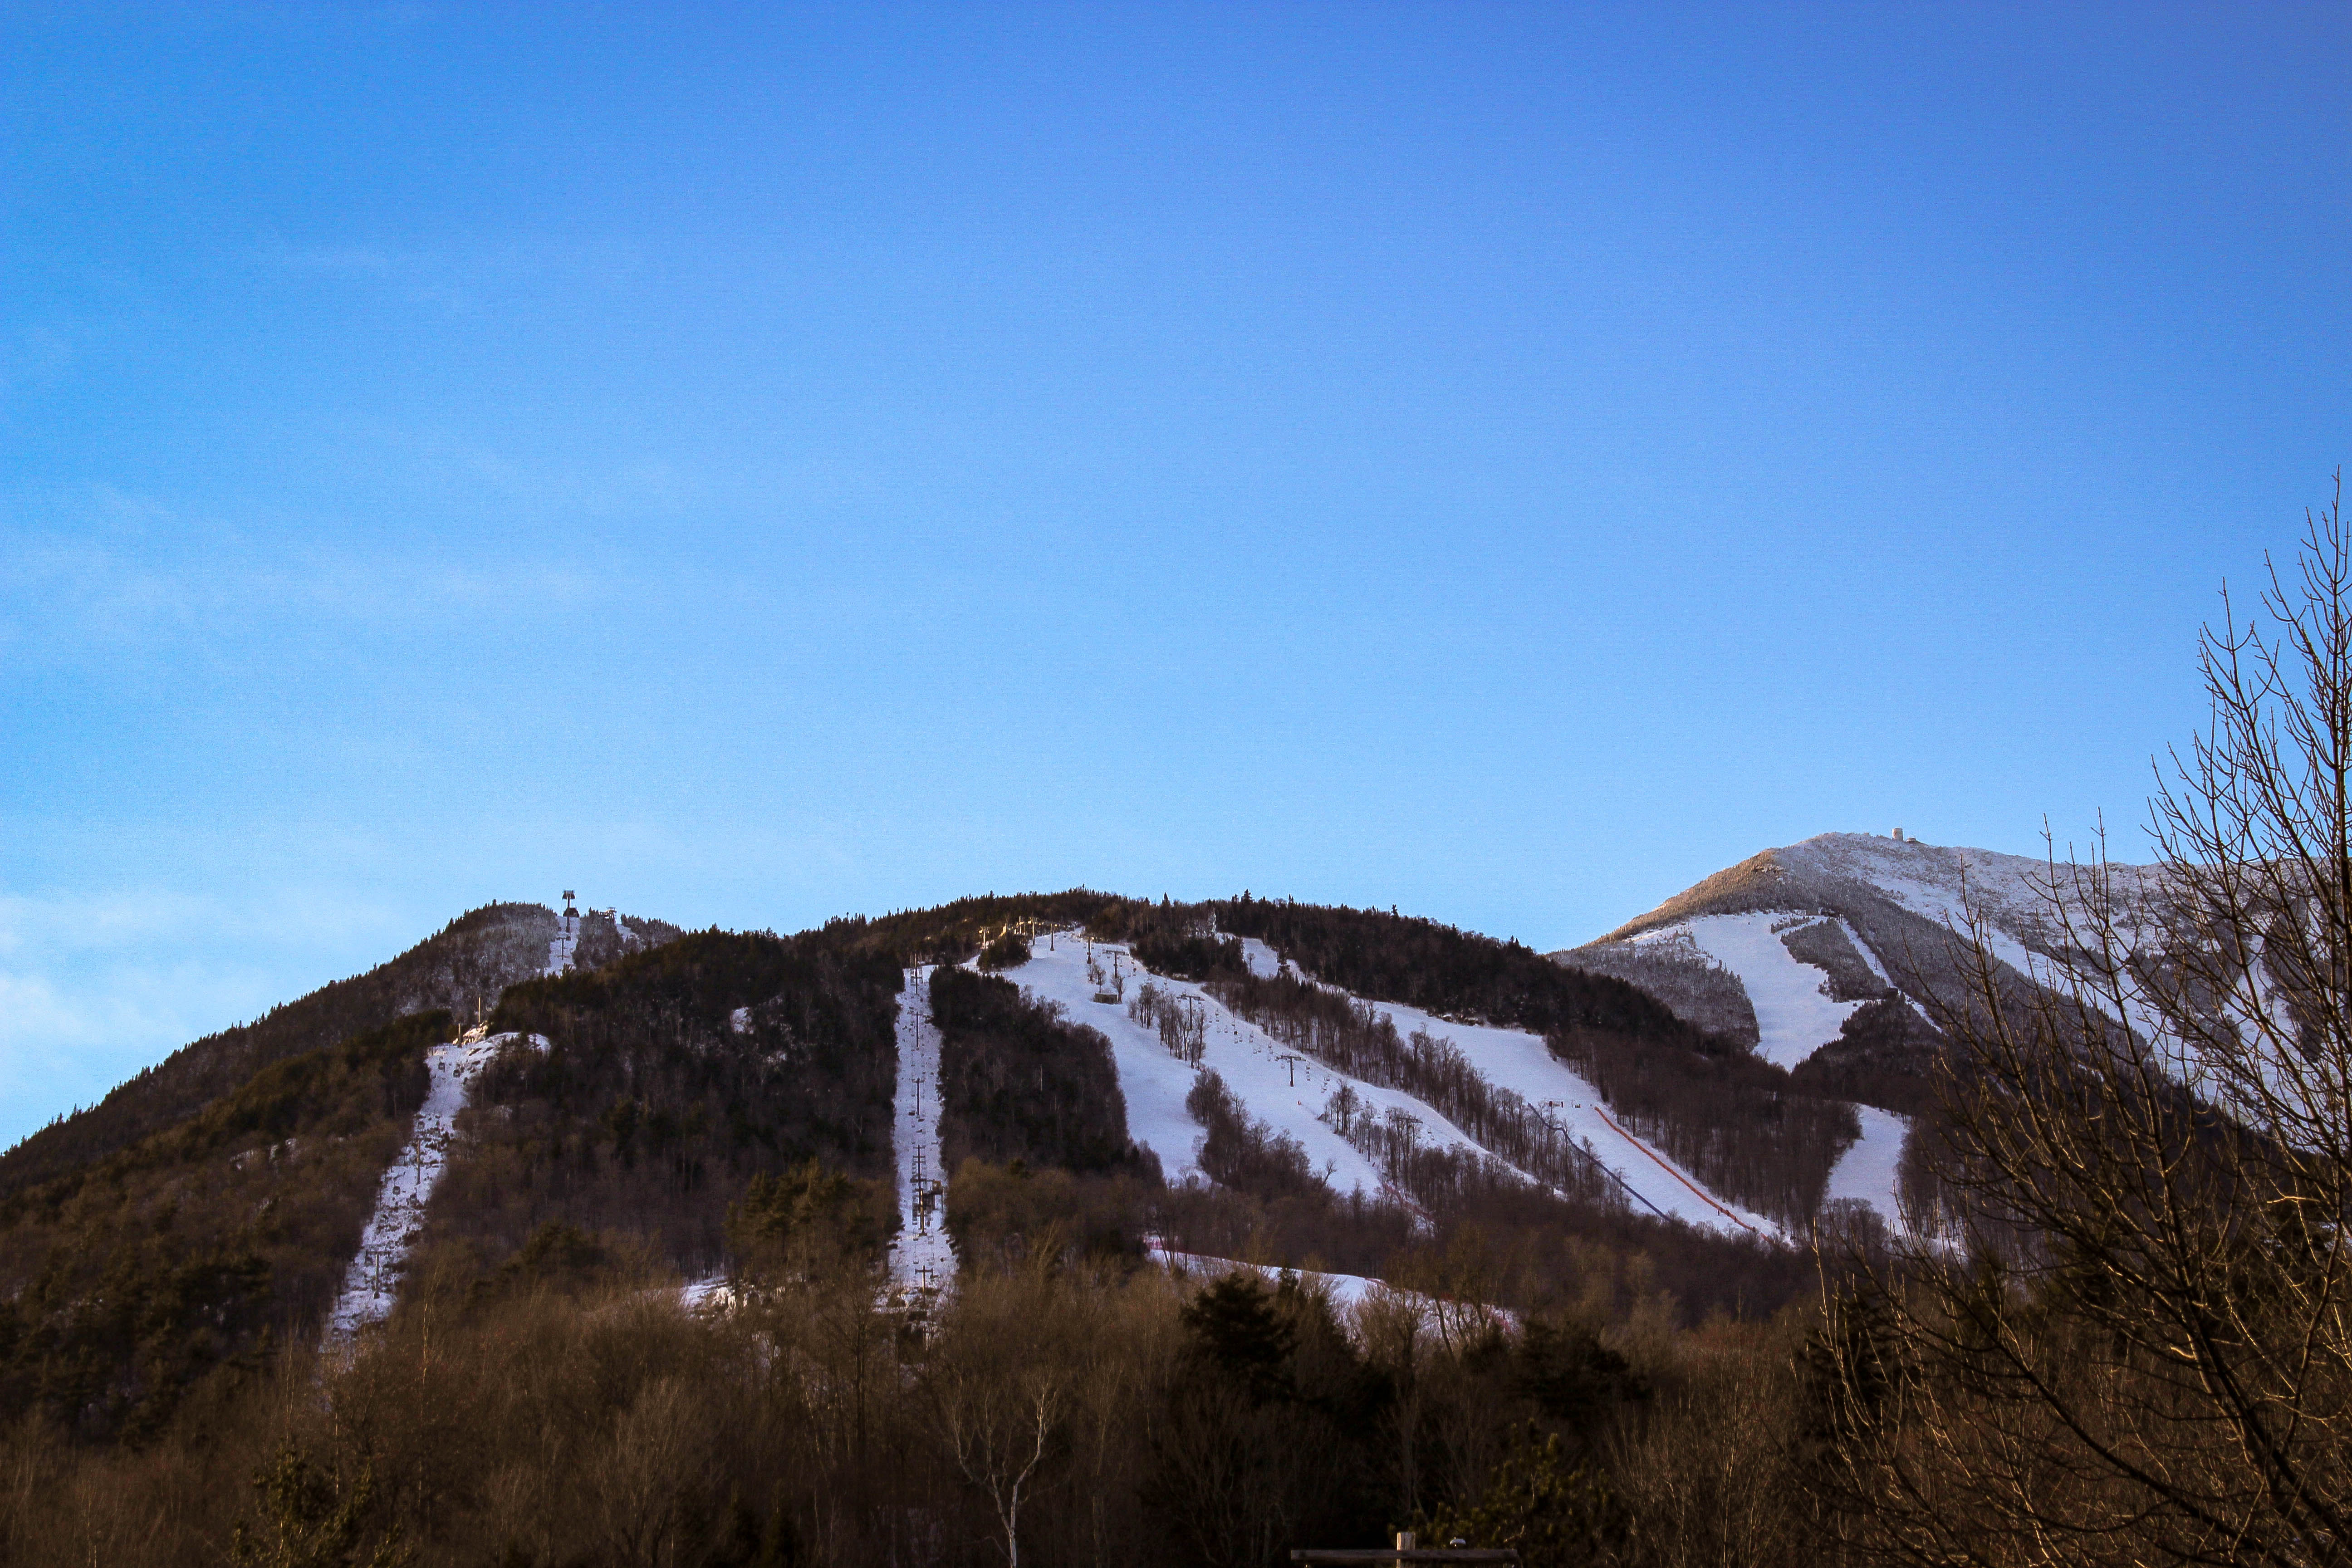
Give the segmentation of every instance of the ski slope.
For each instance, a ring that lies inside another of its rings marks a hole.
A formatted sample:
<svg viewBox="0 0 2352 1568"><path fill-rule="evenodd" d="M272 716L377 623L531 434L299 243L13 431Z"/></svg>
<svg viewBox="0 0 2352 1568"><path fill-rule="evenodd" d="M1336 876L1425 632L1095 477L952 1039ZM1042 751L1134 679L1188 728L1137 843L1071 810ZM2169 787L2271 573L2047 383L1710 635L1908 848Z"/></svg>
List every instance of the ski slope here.
<svg viewBox="0 0 2352 1568"><path fill-rule="evenodd" d="M1354 1080L1307 1058L1285 1063L1282 1049L1253 1026L1234 1017L1194 984L1147 975L1122 945L1094 943L1092 951L1108 975L1115 967L1129 998L1147 977L1164 993L1200 999L1209 1022L1202 1067L1215 1070L1252 1116L1298 1140L1313 1165L1337 1191L1381 1194L1389 1185L1373 1163L1318 1116L1342 1082L1351 1083L1374 1114L1397 1107L1419 1118L1426 1136L1441 1143L1475 1147L1459 1130L1413 1097ZM1204 1131L1183 1106L1197 1075L1162 1045L1158 1031L1129 1017L1124 1002L1097 1003L1097 986L1087 973L1087 947L1084 940L1066 932L1034 942L1031 961L1008 974L1034 997L1061 1004L1070 1020L1095 1027L1109 1039L1128 1110L1129 1137L1153 1152L1171 1184L1202 1176L1196 1152Z"/></svg>
<svg viewBox="0 0 2352 1568"><path fill-rule="evenodd" d="M1555 1058L1540 1038L1522 1031L1454 1023L1402 1005L1373 1003L1404 1036L1418 1030L1453 1040L1488 1079L1548 1110L1570 1139L1585 1145L1631 1189L1637 1211L1644 1207L1712 1229L1776 1234L1773 1222L1709 1194L1689 1172L1618 1126L1591 1086ZM1302 1055L1286 1062L1286 1049L1192 983L1153 976L1151 984L1174 995L1199 998L1209 1022L1203 1065L1215 1070L1253 1117L1297 1140L1336 1191L1391 1192L1373 1163L1318 1118L1342 1083L1350 1086L1375 1115L1400 1109L1419 1120L1422 1136L1443 1145L1489 1153L1433 1107L1402 1090L1370 1084ZM1129 1018L1123 1004L1097 1003L1083 940L1066 932L1033 944L1033 957L1009 975L1037 998L1061 1003L1070 1019L1097 1027L1109 1038L1128 1109L1130 1137L1154 1151L1171 1183L1200 1175L1196 1150L1203 1131L1183 1107L1195 1073L1163 1047L1156 1030ZM1096 943L1092 950L1108 974L1116 960L1129 997L1144 976L1122 945ZM1244 955L1255 972L1271 974L1276 960L1263 942L1245 941Z"/></svg>
<svg viewBox="0 0 2352 1568"><path fill-rule="evenodd" d="M425 1209L445 1170L455 1137L455 1121L467 1102L473 1079L518 1035L508 1033L436 1045L427 1051L429 1088L408 1140L383 1179L373 1210L329 1319L326 1339L330 1346L347 1342L364 1328L388 1317L395 1300L399 1279L421 1226ZM546 1038L533 1034L528 1043L542 1051L549 1046Z"/></svg>
<svg viewBox="0 0 2352 1568"><path fill-rule="evenodd" d="M1457 1302L1397 1288L1380 1279L1282 1268L1168 1249L1155 1238L1150 1238L1149 1258L1178 1278L1212 1281L1235 1272L1255 1273L1274 1286L1287 1273L1309 1289L1321 1290L1331 1302L1343 1326L1353 1331L1360 1328L1357 1314L1367 1305L1393 1304L1412 1309L1426 1326L1437 1327L1449 1319L1455 1324L1493 1322L1515 1332L1521 1325L1517 1312L1481 1302Z"/></svg>
<svg viewBox="0 0 2352 1568"><path fill-rule="evenodd" d="M1493 1086L1512 1090L1548 1113L1571 1141L1589 1147L1635 1194L1635 1205L1703 1225L1773 1235L1778 1224L1708 1192L1696 1176L1652 1145L1624 1130L1587 1080L1554 1056L1542 1037L1518 1029L1454 1022L1399 1003L1368 1003L1407 1038L1417 1032L1453 1041Z"/></svg>
<svg viewBox="0 0 2352 1568"><path fill-rule="evenodd" d="M1755 1011L1759 1035L1757 1054L1782 1068L1794 1068L1823 1045L1837 1039L1847 1018L1866 1003L1835 1001L1827 994L1828 973L1790 954L1782 938L1822 921L1822 917L1769 911L1700 916L1633 938L1636 947L1679 942L1687 944L1739 979ZM1874 954L1864 960L1876 967Z"/></svg>
<svg viewBox="0 0 2352 1568"><path fill-rule="evenodd" d="M1893 1232L1905 1229L1900 1201L1899 1158L1910 1127L1907 1118L1870 1106L1856 1103L1853 1108L1862 1126L1862 1139L1847 1150L1832 1171L1824 1200L1859 1200L1874 1208Z"/></svg>
<svg viewBox="0 0 2352 1568"><path fill-rule="evenodd" d="M897 1029L898 1064L893 1133L900 1229L889 1247L889 1270L894 1282L903 1288L929 1290L951 1283L957 1266L945 1225L942 1163L938 1122L940 1037L929 1014L929 966L910 967L899 1001Z"/></svg>

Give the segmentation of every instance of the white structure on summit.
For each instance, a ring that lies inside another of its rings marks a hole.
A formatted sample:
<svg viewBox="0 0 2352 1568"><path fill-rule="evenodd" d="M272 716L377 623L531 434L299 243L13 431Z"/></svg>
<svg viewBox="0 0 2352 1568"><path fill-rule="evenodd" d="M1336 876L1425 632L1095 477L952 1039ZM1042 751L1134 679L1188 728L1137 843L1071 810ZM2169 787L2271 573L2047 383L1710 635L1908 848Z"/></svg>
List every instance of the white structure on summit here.
<svg viewBox="0 0 2352 1568"><path fill-rule="evenodd" d="M547 974L555 975L566 973L572 969L578 941L580 917L573 904L577 894L568 889L562 894L566 909L557 917L559 934L550 944Z"/></svg>

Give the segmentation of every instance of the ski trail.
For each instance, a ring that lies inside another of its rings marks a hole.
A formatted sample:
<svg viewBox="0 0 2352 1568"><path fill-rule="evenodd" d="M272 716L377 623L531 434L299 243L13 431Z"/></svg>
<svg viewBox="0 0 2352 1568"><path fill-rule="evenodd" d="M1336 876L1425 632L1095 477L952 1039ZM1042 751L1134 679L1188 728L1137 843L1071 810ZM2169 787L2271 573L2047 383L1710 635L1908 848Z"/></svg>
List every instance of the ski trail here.
<svg viewBox="0 0 2352 1568"><path fill-rule="evenodd" d="M410 1247L416 1239L425 1206L447 1163L457 1116L467 1103L472 1079L517 1035L509 1033L486 1037L478 1036L432 1047L426 1056L431 1086L404 1146L382 1180L376 1204L329 1320L325 1339L330 1347L349 1342L364 1328L384 1320L392 1310ZM548 1047L544 1037L532 1036L530 1043L542 1050Z"/></svg>
<svg viewBox="0 0 2352 1568"><path fill-rule="evenodd" d="M899 1287L928 1290L942 1289L953 1282L957 1266L944 1224L945 1182L938 1131L940 1039L929 1013L929 965L909 968L898 1015L898 1069L893 1132L900 1229L889 1250L891 1278Z"/></svg>
<svg viewBox="0 0 2352 1568"><path fill-rule="evenodd" d="M1276 1042L1261 1026L1230 1012L1200 984L1149 974L1150 983L1170 996L1197 1002L1204 1020L1201 1065L1213 1068L1251 1115L1297 1140L1327 1184L1339 1192L1394 1193L1382 1166L1345 1138L1329 1117L1329 1098L1344 1084L1368 1116L1410 1115L1423 1139L1501 1160L1433 1107L1403 1089L1373 1084ZM1556 1058L1541 1037L1505 1027L1459 1024L1400 1004L1369 1003L1406 1037L1418 1031L1453 1041L1482 1078L1549 1114L1561 1137L1581 1149L1643 1208L1706 1227L1769 1234L1780 1228L1771 1220L1708 1193L1692 1173L1604 1114L1598 1091ZM1033 998L1061 1004L1069 1018L1093 1026L1108 1037L1127 1110L1129 1137L1155 1152L1171 1184L1197 1176L1201 1128L1184 1103L1197 1076L1194 1066L1170 1054L1155 1028L1133 1018L1086 968L1089 954L1106 970L1117 956L1138 983L1147 977L1123 945L1079 941L1066 947L1034 946L1031 960L1010 974ZM1276 961L1270 948L1244 943L1244 956L1256 973L1270 973Z"/></svg>
<svg viewBox="0 0 2352 1568"><path fill-rule="evenodd" d="M1853 1107L1863 1131L1863 1138L1846 1151L1832 1172L1824 1200L1862 1200L1878 1212L1892 1232L1902 1234L1906 1228L1901 1204L1900 1156L1911 1125L1907 1118L1870 1106L1858 1104Z"/></svg>

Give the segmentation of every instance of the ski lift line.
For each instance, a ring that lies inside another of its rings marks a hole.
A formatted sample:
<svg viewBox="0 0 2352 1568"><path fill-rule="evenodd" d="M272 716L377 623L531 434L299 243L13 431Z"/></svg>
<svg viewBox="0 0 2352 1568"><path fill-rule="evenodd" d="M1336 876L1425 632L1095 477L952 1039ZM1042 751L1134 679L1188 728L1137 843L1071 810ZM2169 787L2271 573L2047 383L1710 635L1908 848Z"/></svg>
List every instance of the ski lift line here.
<svg viewBox="0 0 2352 1568"><path fill-rule="evenodd" d="M1605 1163L1591 1150L1569 1136L1558 1123L1547 1121L1544 1125L1618 1186L1629 1198L1641 1205L1662 1220L1672 1217L1627 1183L1622 1174Z"/></svg>
<svg viewBox="0 0 2352 1568"><path fill-rule="evenodd" d="M1623 1137L1695 1195L1751 1235L1762 1235L1721 1203L1696 1186L1639 1140L1621 1127L1597 1104L1593 1109L1603 1121Z"/></svg>

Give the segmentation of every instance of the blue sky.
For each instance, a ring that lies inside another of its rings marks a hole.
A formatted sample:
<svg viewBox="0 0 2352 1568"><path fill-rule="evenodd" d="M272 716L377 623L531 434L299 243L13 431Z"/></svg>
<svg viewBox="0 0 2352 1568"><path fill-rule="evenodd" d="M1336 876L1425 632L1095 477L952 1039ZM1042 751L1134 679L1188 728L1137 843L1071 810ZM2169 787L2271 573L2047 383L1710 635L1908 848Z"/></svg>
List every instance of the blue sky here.
<svg viewBox="0 0 2352 1568"><path fill-rule="evenodd" d="M2352 13L2339 6L247 6L0 10L0 1141L16 1137L197 1035L381 960L474 904L562 891L690 924L794 927L977 891L1069 886L1386 903L1549 947L1583 940L1756 849L1843 828L2032 852L2041 827L2140 823L2151 755L2196 724L2195 627L2294 532L2351 452Z"/></svg>

